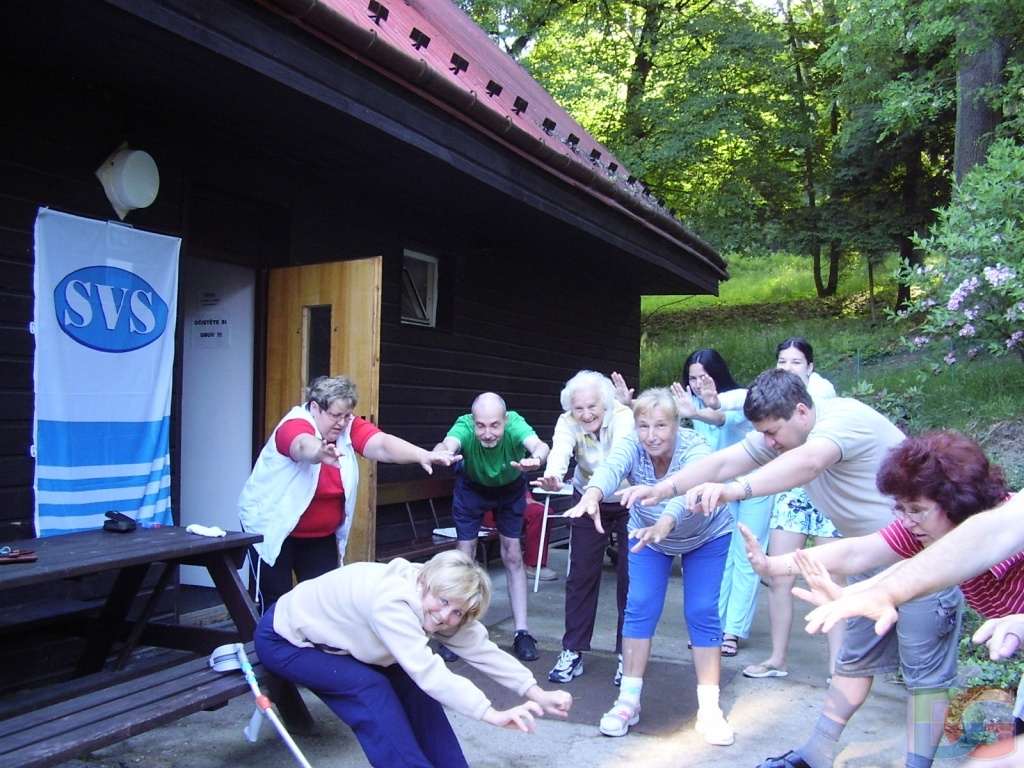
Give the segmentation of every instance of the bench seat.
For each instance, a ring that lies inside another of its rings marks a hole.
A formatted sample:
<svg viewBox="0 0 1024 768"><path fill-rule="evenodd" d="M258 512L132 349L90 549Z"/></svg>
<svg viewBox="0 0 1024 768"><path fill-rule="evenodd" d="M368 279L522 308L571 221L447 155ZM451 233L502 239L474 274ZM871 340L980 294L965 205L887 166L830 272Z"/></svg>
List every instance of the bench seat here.
<svg viewBox="0 0 1024 768"><path fill-rule="evenodd" d="M46 768L113 744L202 710L216 709L235 697L251 693L241 670L219 673L210 668L206 658L186 661L164 669L105 685L100 688L0 722L0 764L6 768ZM258 678L263 674L262 666L255 659L252 666ZM252 660L251 643L245 647Z"/></svg>
<svg viewBox="0 0 1024 768"><path fill-rule="evenodd" d="M377 541L374 558L379 562L389 562L396 558L418 561L426 560L440 552L455 548L456 539L434 534L433 530L455 526L450 514L454 485L454 476L440 477L432 476L427 478L380 485L377 489ZM497 531L491 530L479 538L478 555L486 568L488 565L490 543L500 540Z"/></svg>

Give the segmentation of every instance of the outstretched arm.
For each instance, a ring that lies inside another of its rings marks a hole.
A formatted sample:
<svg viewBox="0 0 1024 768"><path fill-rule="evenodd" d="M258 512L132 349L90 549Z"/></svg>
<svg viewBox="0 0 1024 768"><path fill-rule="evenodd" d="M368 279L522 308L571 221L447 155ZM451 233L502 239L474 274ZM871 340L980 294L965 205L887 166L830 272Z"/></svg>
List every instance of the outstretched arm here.
<svg viewBox="0 0 1024 768"><path fill-rule="evenodd" d="M621 492L621 504L627 508L639 503L649 507L679 495L686 494L689 489L698 484L727 479L744 473L758 466L754 460L739 443L713 453L684 467L653 486L630 486ZM716 505L699 511L709 515Z"/></svg>
<svg viewBox="0 0 1024 768"><path fill-rule="evenodd" d="M380 462L400 464L420 464L428 474L432 474L434 465L451 466L461 459L461 456L446 447L429 451L388 433L381 432L376 434L367 441L362 452L365 457Z"/></svg>
<svg viewBox="0 0 1024 768"><path fill-rule="evenodd" d="M876 632L882 634L896 622L896 607L914 598L963 583L1024 549L1024 494L1019 493L999 507L970 518L913 558L899 562L877 578L869 589L862 589L853 594L845 592L842 598L812 611L808 617L807 632L827 631L842 619L863 615L876 620Z"/></svg>

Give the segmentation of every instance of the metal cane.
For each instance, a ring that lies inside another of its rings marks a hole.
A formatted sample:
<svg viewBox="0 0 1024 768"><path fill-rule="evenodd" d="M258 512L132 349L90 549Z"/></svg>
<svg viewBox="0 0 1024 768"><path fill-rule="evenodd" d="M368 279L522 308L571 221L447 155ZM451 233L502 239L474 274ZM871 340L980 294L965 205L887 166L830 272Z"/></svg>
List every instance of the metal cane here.
<svg viewBox="0 0 1024 768"><path fill-rule="evenodd" d="M261 692L251 664L241 642L218 647L213 652L209 660L210 667L218 672L241 670L256 700L257 709L244 732L249 741L255 741L258 734L261 714L272 723L282 739L303 768L312 768L280 720L270 699Z"/></svg>

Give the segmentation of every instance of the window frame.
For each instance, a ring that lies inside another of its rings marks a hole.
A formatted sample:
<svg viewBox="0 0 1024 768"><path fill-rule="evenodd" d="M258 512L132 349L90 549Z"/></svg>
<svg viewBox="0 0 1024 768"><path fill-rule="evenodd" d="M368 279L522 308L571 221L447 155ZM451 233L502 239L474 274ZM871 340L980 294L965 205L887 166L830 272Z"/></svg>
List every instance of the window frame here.
<svg viewBox="0 0 1024 768"><path fill-rule="evenodd" d="M439 286L439 258L407 247L403 252L400 297L400 321L403 325L432 328L436 328ZM425 273L422 280L417 283L408 267L410 260L425 266ZM407 301L415 301L418 305L416 314L407 313Z"/></svg>

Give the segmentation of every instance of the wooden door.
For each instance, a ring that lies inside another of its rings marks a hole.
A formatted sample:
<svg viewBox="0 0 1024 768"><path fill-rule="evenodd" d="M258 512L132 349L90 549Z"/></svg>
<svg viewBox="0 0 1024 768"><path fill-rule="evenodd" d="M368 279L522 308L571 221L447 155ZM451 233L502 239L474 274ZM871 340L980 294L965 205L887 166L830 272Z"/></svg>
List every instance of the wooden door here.
<svg viewBox="0 0 1024 768"><path fill-rule="evenodd" d="M266 439L283 415L294 405L303 402L309 378L319 375L345 375L356 383L359 396L356 414L376 423L378 410L380 312L382 258L373 258L272 270L269 277L265 415ZM375 543L375 506L376 468L373 462L360 458L360 478L356 507L345 559L350 562L372 559Z"/></svg>

